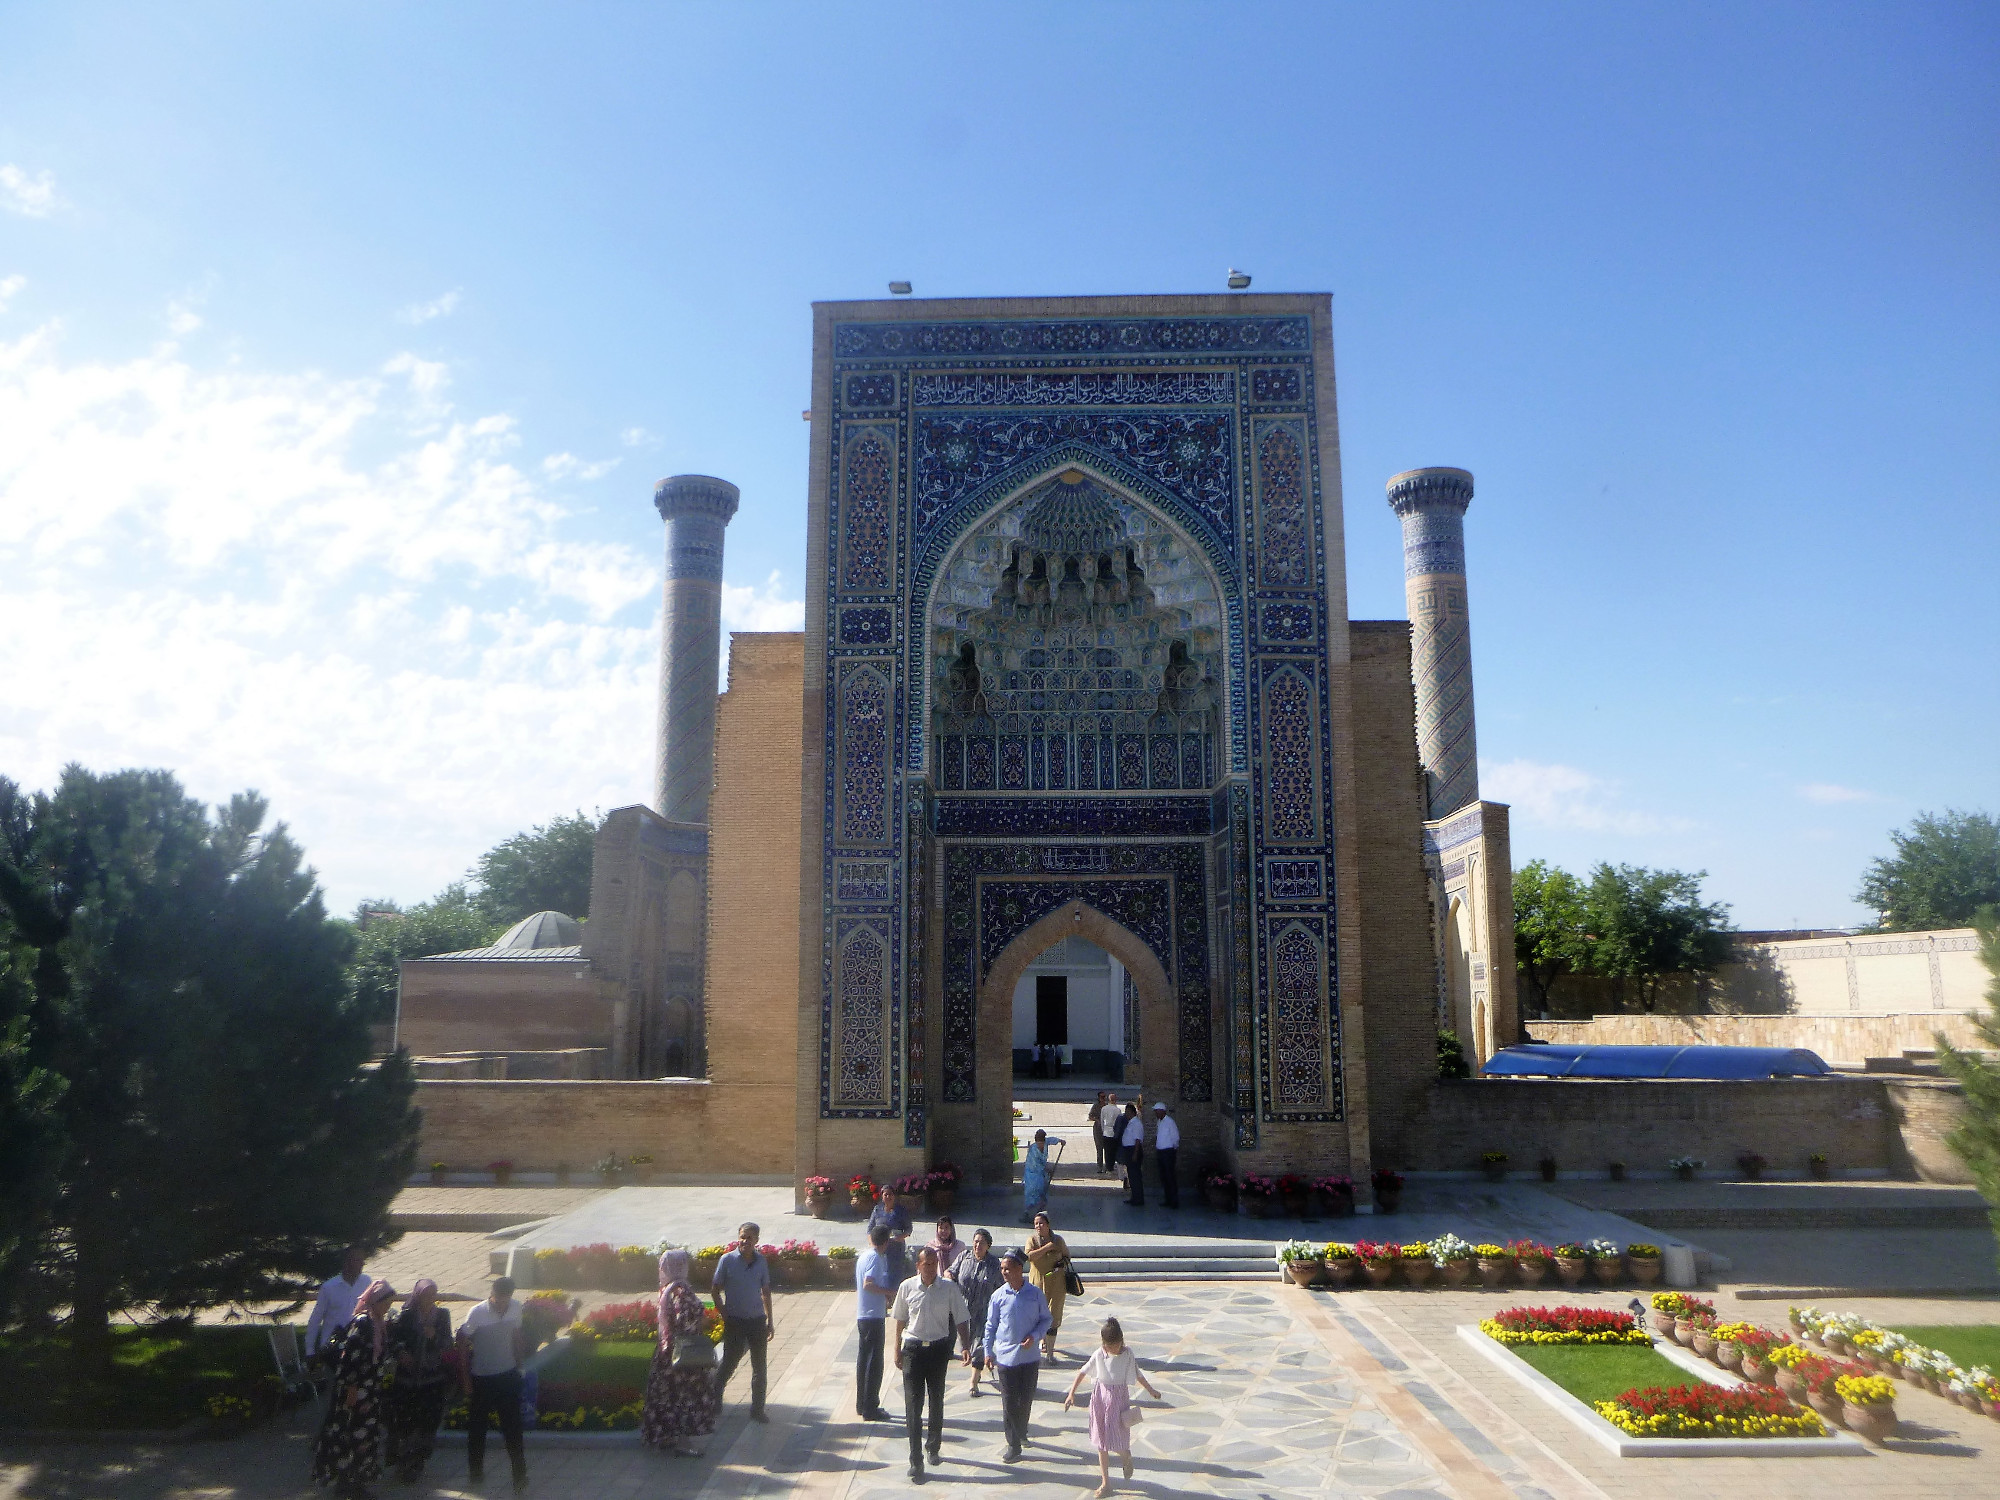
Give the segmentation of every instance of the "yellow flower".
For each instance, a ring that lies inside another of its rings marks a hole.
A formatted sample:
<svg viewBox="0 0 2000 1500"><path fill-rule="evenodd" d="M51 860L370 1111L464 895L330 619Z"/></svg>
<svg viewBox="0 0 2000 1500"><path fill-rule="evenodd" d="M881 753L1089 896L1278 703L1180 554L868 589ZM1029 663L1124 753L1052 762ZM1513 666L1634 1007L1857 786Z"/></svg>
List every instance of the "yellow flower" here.
<svg viewBox="0 0 2000 1500"><path fill-rule="evenodd" d="M1861 1376L1841 1376L1835 1382L1835 1391L1844 1401L1857 1405L1877 1405L1893 1403L1896 1394L1894 1382L1887 1377L1876 1375Z"/></svg>

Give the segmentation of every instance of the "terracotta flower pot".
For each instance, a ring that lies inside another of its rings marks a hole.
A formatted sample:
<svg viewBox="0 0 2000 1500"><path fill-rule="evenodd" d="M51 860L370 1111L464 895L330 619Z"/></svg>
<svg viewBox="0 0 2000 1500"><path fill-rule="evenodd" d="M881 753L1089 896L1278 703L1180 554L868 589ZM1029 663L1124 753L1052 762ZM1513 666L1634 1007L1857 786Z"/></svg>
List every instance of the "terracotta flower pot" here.
<svg viewBox="0 0 2000 1500"><path fill-rule="evenodd" d="M1233 1214L1236 1209L1236 1194L1233 1188L1223 1187L1211 1184L1204 1184L1203 1193L1208 1206L1211 1210L1218 1213Z"/></svg>
<svg viewBox="0 0 2000 1500"><path fill-rule="evenodd" d="M815 1218L822 1219L828 1218L831 1212L831 1193L821 1193L808 1196L806 1201L810 1212Z"/></svg>
<svg viewBox="0 0 2000 1500"><path fill-rule="evenodd" d="M857 1215L866 1215L872 1211L874 1199L869 1195L862 1192L855 1192L849 1194L850 1210Z"/></svg>
<svg viewBox="0 0 2000 1500"><path fill-rule="evenodd" d="M1775 1368L1750 1355L1745 1355L1740 1362L1740 1372L1748 1379L1755 1383L1767 1386L1775 1385Z"/></svg>
<svg viewBox="0 0 2000 1500"><path fill-rule="evenodd" d="M1401 1189L1379 1189L1376 1194L1376 1209L1379 1214L1392 1214L1398 1212L1400 1207Z"/></svg>
<svg viewBox="0 0 2000 1500"><path fill-rule="evenodd" d="M1429 1259L1418 1259L1406 1259L1401 1262L1403 1267L1406 1281L1413 1287L1422 1287L1429 1282L1436 1268Z"/></svg>
<svg viewBox="0 0 2000 1500"><path fill-rule="evenodd" d="M1687 1321L1677 1319L1674 1328L1674 1339L1683 1346L1693 1348L1697 1331L1696 1325Z"/></svg>
<svg viewBox="0 0 2000 1500"><path fill-rule="evenodd" d="M1352 1280L1360 1263L1350 1255L1328 1259L1324 1264L1325 1277L1330 1284L1336 1287L1344 1287Z"/></svg>
<svg viewBox="0 0 2000 1500"><path fill-rule="evenodd" d="M1662 1273L1662 1261L1660 1257L1626 1257L1626 1266L1633 1279L1641 1285L1649 1285L1658 1281Z"/></svg>
<svg viewBox="0 0 2000 1500"><path fill-rule="evenodd" d="M1655 1331L1665 1337L1671 1338L1674 1334L1676 1320L1673 1314L1654 1309L1649 1314L1649 1319Z"/></svg>
<svg viewBox="0 0 2000 1500"><path fill-rule="evenodd" d="M1697 1329L1694 1333L1690 1346L1697 1356L1703 1358L1713 1358L1718 1346L1711 1334L1704 1330Z"/></svg>
<svg viewBox="0 0 2000 1500"><path fill-rule="evenodd" d="M1243 1195L1242 1202L1244 1212L1249 1216L1261 1219L1272 1217L1277 1211L1277 1201L1272 1195L1252 1192Z"/></svg>
<svg viewBox="0 0 2000 1500"><path fill-rule="evenodd" d="M1524 1259L1516 1262L1516 1267L1521 1284L1525 1287L1538 1287L1545 1279L1550 1263L1542 1259Z"/></svg>
<svg viewBox="0 0 2000 1500"><path fill-rule="evenodd" d="M1348 1217L1354 1214L1355 1202L1351 1192L1336 1192L1318 1191L1317 1195L1321 1214L1330 1217Z"/></svg>
<svg viewBox="0 0 2000 1500"><path fill-rule="evenodd" d="M1394 1277L1399 1261L1385 1260L1371 1260L1363 1263L1364 1272L1370 1284L1377 1287L1387 1286Z"/></svg>
<svg viewBox="0 0 2000 1500"><path fill-rule="evenodd" d="M1573 1287L1579 1284L1587 1273L1588 1263L1585 1259L1574 1257L1558 1257L1554 1262L1560 1282L1565 1287Z"/></svg>
<svg viewBox="0 0 2000 1500"><path fill-rule="evenodd" d="M1843 1420L1847 1427L1868 1442L1879 1444L1897 1432L1898 1420L1893 1403L1861 1405L1843 1402Z"/></svg>
<svg viewBox="0 0 2000 1500"><path fill-rule="evenodd" d="M1734 1372L1742 1372L1745 1362L1743 1352L1733 1343L1725 1341L1715 1344L1712 1357L1721 1368Z"/></svg>
<svg viewBox="0 0 2000 1500"><path fill-rule="evenodd" d="M1473 1268L1470 1260L1464 1259L1448 1260L1439 1270L1438 1275L1442 1284L1449 1287L1462 1287L1469 1281Z"/></svg>
<svg viewBox="0 0 2000 1500"><path fill-rule="evenodd" d="M1773 1382L1778 1391L1796 1404L1804 1404L1806 1396L1805 1381L1795 1370L1785 1367L1772 1367Z"/></svg>
<svg viewBox="0 0 2000 1500"><path fill-rule="evenodd" d="M1616 1285L1621 1278L1623 1268L1619 1256L1592 1257L1590 1264L1593 1275L1600 1284L1607 1286Z"/></svg>
<svg viewBox="0 0 2000 1500"><path fill-rule="evenodd" d="M1295 1284L1301 1287L1310 1287L1318 1280L1324 1268L1322 1262L1296 1259L1288 1263L1287 1269Z"/></svg>
<svg viewBox="0 0 2000 1500"><path fill-rule="evenodd" d="M1482 1257L1477 1260L1477 1267L1482 1286L1488 1288L1493 1288L1501 1285L1513 1263L1511 1257Z"/></svg>
<svg viewBox="0 0 2000 1500"><path fill-rule="evenodd" d="M1988 1416L2000 1421L2000 1403L1981 1397L1979 1401L1979 1408Z"/></svg>
<svg viewBox="0 0 2000 1500"><path fill-rule="evenodd" d="M1835 1394L1830 1391L1807 1391L1807 1404L1831 1425L1845 1427L1845 1403Z"/></svg>

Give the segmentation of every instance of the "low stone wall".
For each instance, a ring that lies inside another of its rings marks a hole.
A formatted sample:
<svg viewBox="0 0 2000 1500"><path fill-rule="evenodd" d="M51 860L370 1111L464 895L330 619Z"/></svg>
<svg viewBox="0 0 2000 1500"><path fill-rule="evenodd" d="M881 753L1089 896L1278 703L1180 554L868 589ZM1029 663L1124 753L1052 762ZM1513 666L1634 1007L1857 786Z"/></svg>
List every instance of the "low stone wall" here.
<svg viewBox="0 0 2000 1500"><path fill-rule="evenodd" d="M1885 1093L1898 1134L1904 1173L1930 1182L1970 1184L1975 1180L1966 1165L1948 1145L1946 1137L1964 1121L1965 1109L1963 1090L1958 1084L1943 1079L1883 1077Z"/></svg>
<svg viewBox="0 0 2000 1500"><path fill-rule="evenodd" d="M1860 1063L1868 1057L1897 1056L1907 1050L1932 1050L1936 1033L1942 1032L1953 1045L1965 1048L1983 1048L1967 1013L1917 1011L1890 1014L1824 1013L1773 1015L1655 1014L1599 1014L1586 1021L1530 1020L1524 1024L1529 1035L1539 1041L1575 1044L1702 1044L1807 1048L1830 1062Z"/></svg>
<svg viewBox="0 0 2000 1500"><path fill-rule="evenodd" d="M1533 1172L1543 1155L1553 1155L1563 1171L1601 1171L1612 1160L1623 1161L1634 1174L1663 1174L1670 1158L1689 1155L1705 1160L1710 1170L1732 1170L1740 1152L1755 1151L1777 1172L1805 1173L1809 1153L1825 1152L1833 1172L1868 1171L1905 1175L1912 1167L1884 1081L1875 1075L1802 1080L1712 1081L1478 1079L1440 1082L1433 1088L1425 1115L1412 1132L1417 1147L1410 1162L1377 1162L1378 1166L1438 1171L1476 1169L1485 1150L1505 1151L1513 1171Z"/></svg>
<svg viewBox="0 0 2000 1500"><path fill-rule="evenodd" d="M722 1175L791 1175L793 1163L791 1091L690 1079L630 1081L419 1081L415 1100L423 1115L418 1162L442 1161L453 1167L479 1167L496 1160L510 1161L518 1171L547 1171L565 1165L575 1174L587 1173L606 1153L652 1155L655 1173L701 1172Z"/></svg>

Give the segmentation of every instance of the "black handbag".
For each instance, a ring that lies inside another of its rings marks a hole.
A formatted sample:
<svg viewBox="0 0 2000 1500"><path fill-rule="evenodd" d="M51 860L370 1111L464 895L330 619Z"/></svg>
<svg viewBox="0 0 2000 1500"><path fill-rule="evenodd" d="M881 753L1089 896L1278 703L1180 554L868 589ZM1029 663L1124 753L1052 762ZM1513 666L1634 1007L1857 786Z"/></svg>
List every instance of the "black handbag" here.
<svg viewBox="0 0 2000 1500"><path fill-rule="evenodd" d="M1081 1297L1085 1290L1085 1285L1079 1273L1074 1269L1073 1264L1065 1262L1065 1287L1067 1296L1074 1297Z"/></svg>

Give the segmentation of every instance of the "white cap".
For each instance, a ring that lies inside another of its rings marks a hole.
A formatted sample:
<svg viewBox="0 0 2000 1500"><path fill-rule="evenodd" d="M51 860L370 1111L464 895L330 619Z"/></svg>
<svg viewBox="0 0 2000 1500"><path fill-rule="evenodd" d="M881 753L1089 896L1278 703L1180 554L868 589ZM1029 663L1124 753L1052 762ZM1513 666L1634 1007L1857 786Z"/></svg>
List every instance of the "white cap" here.
<svg viewBox="0 0 2000 1500"><path fill-rule="evenodd" d="M1163 1113L1167 1110L1167 1106L1164 1102L1156 1101L1152 1108L1157 1112Z"/></svg>

